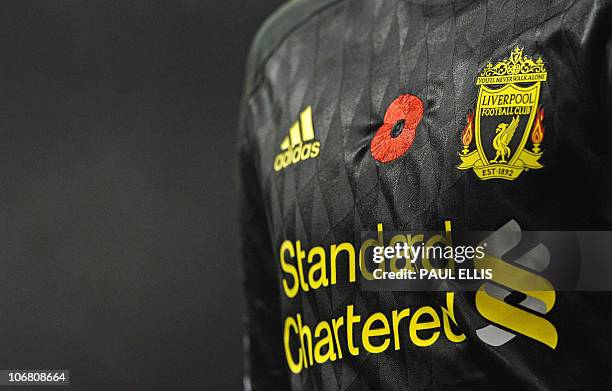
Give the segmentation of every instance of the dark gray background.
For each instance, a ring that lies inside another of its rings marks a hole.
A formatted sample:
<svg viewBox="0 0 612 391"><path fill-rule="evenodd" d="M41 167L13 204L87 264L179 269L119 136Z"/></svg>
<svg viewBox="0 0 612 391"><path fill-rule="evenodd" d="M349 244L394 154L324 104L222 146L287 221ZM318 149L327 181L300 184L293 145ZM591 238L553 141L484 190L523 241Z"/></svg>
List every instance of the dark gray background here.
<svg viewBox="0 0 612 391"><path fill-rule="evenodd" d="M0 369L27 368L71 369L72 390L237 390L242 384L240 304L241 297L235 216L234 171L235 125L247 48L257 27L281 0L103 1L11 1L0 2Z"/></svg>

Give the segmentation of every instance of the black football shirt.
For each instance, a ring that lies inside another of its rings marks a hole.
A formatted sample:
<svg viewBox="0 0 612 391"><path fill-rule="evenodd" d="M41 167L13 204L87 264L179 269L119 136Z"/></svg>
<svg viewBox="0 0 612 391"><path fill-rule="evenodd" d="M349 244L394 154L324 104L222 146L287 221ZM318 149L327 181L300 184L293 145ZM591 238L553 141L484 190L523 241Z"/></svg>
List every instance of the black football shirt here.
<svg viewBox="0 0 612 391"><path fill-rule="evenodd" d="M494 231L511 222L526 231L609 230L612 224L611 172L612 92L612 2L591 0L516 1L292 0L276 12L259 31L249 56L238 134L241 206L240 217L246 306L245 327L246 388L256 390L582 390L611 389L612 297L608 292L557 292L542 312L510 301L520 318L500 320L478 308L475 292L366 291L353 277L359 267L360 231L444 231L445 223L457 230Z"/></svg>

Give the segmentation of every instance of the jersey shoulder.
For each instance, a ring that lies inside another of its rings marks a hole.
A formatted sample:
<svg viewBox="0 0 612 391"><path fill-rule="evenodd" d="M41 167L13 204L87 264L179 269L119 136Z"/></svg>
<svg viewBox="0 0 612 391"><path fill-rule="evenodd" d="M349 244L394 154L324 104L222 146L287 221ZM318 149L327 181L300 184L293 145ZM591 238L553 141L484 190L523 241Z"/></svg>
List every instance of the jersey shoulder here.
<svg viewBox="0 0 612 391"><path fill-rule="evenodd" d="M279 8L270 16L266 20L259 29L254 39L250 49L247 61L245 87L245 92L248 96L258 84L259 71L265 62L282 42L287 37L296 29L315 15L330 6L344 0L290 0Z"/></svg>

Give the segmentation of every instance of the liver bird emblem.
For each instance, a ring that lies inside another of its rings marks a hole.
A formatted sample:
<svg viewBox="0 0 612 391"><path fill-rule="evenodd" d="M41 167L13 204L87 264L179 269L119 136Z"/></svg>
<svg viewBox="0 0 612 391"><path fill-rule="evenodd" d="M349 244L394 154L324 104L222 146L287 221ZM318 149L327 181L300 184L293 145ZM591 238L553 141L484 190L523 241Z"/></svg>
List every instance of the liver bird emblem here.
<svg viewBox="0 0 612 391"><path fill-rule="evenodd" d="M496 157L490 162L497 163L507 163L507 159L510 155L511 151L509 145L518 126L520 119L519 115L516 115L509 124L505 123L501 123L497 126L496 131L496 135L493 141L493 146L496 151Z"/></svg>

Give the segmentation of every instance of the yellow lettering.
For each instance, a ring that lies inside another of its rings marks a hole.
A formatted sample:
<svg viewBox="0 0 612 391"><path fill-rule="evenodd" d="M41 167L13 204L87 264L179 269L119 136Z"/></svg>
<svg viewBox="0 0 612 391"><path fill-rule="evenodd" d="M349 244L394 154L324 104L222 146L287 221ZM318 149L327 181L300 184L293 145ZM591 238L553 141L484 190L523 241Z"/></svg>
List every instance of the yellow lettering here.
<svg viewBox="0 0 612 391"><path fill-rule="evenodd" d="M296 296L298 292L299 288L298 279L298 272L294 266L286 262L285 257L285 253L289 253L291 257L295 257L295 250L291 241L286 240L281 244L280 251L280 255L281 267L283 271L291 276L293 280L293 284L290 286L286 278L283 278L283 289L288 298L292 298Z"/></svg>
<svg viewBox="0 0 612 391"><path fill-rule="evenodd" d="M371 315L365 322L362 333L362 343L367 352L374 353L380 353L387 349L390 343L389 337L385 338L381 344L377 346L371 343L370 338L382 336L388 336L389 332L389 324L387 318L382 313L378 312ZM382 326L378 328L373 328L372 326L375 321L381 322Z"/></svg>
<svg viewBox="0 0 612 391"><path fill-rule="evenodd" d="M418 331L423 330L434 329L440 327L440 321L439 317L433 308L429 306L425 306L416 311L410 321L410 337L413 343L418 346L424 347L432 345L438 339L440 332L436 330L431 337L426 339L423 339L418 336ZM428 315L433 319L428 322L419 322L422 315Z"/></svg>

